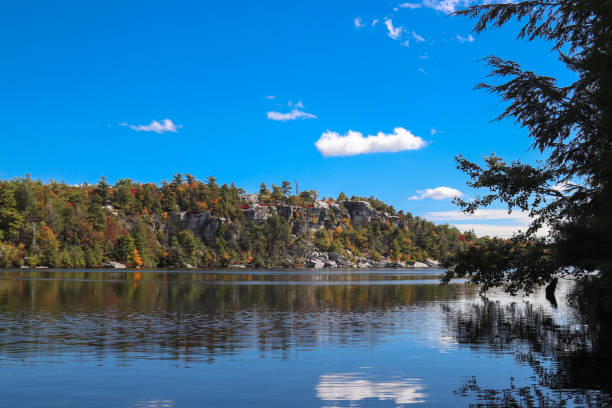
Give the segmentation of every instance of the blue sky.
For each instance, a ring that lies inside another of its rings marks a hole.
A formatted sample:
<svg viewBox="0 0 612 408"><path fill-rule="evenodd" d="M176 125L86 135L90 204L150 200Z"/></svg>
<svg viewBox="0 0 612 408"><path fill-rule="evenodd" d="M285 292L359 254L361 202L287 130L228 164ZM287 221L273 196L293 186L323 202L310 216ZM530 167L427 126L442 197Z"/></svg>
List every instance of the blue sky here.
<svg viewBox="0 0 612 408"><path fill-rule="evenodd" d="M112 181L127 177L143 182L159 182L178 172L203 178L211 175L254 192L261 181L278 184L283 180L297 180L301 189L317 189L322 196L373 195L411 213L461 225L513 225L526 221L491 212L469 220L449 213L435 215L431 212L458 211L447 197L456 189L468 198L475 193L465 186L466 176L455 168L454 156L461 153L475 161L492 151L508 159L536 160L539 153L530 151L527 133L510 121L490 122L505 106L494 96L472 89L489 72L479 59L493 54L520 62L525 67L567 82L573 79L550 49L550 43L516 41L517 23L476 36L471 31L474 23L462 17L448 17L447 12L469 4L455 0L414 2L356 1L312 2L105 1L96 3L79 1L28 1L7 3L0 18L0 44L3 54L0 66L1 178L13 178L29 173L35 178L64 180L69 183L96 182L102 174ZM507 236L507 227L488 227L488 232Z"/></svg>

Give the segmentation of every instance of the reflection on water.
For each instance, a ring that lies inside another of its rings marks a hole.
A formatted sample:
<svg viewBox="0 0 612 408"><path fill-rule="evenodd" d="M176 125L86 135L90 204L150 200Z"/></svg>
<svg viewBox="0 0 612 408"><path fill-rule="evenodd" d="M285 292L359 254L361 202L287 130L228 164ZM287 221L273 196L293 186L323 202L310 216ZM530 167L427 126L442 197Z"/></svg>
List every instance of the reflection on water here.
<svg viewBox="0 0 612 408"><path fill-rule="evenodd" d="M134 404L129 406L129 408L172 408L173 406L173 401L171 400L162 400L152 399L154 400L138 402Z"/></svg>
<svg viewBox="0 0 612 408"><path fill-rule="evenodd" d="M493 388L480 386L476 375L465 380L463 385L457 390L457 394L465 397L474 396L486 406L496 407L515 406L607 406L611 401L609 395L612 391L612 335L609 322L595 321L593 316L585 315L574 310L560 321L542 305L525 302L504 303L497 301L470 303L459 309L444 308L448 322L459 343L473 350L484 350L497 354L511 353L519 364L531 366L534 373L534 380L530 385L518 386L511 376L504 386L498 385Z"/></svg>
<svg viewBox="0 0 612 408"><path fill-rule="evenodd" d="M423 391L425 387L420 383L421 379L408 379L384 381L385 380L372 380L364 378L362 374L358 373L340 373L336 374L326 374L321 376L316 387L317 396L324 401L360 401L369 398L375 398L379 400L391 400L398 404L412 404L425 402L426 395Z"/></svg>
<svg viewBox="0 0 612 408"><path fill-rule="evenodd" d="M440 287L436 275L428 275L428 284L423 284L421 275L377 273L359 277L359 282L366 278L373 281L387 280L393 282L383 285L371 285L346 280L346 274L271 274L265 273L240 275L185 273L94 272L38 271L26 272L7 272L5 279L0 281L0 329L3 335L0 341L0 359L8 357L22 358L40 354L51 356L58 352L78 350L80 358L89 353L99 356L107 350L122 358L157 358L160 352L174 358L209 359L218 354L231 354L242 348L285 351L293 347L314 347L318 344L375 344L382 337L397 330L411 316L405 313L405 308L418 303L443 297L452 300L474 290L463 285ZM244 283L247 277L270 279L274 277L286 283L280 285L253 285ZM294 279L310 280L308 285L292 285ZM337 281L337 285L320 285L321 279ZM209 284L211 280L228 282L224 284Z"/></svg>
<svg viewBox="0 0 612 408"><path fill-rule="evenodd" d="M445 287L438 284L439 271L357 271L353 272L273 271L223 272L8 270L0 272L0 397L12 407L120 406L127 407L196 407L205 406L260 407L305 406L402 406L410 404L440 406L557 406L605 406L610 390L610 327L576 312L564 298L572 284L560 281L555 308L540 294L527 300L494 294L488 303L479 298L477 289L459 280ZM34 383L37 393L30 392Z"/></svg>

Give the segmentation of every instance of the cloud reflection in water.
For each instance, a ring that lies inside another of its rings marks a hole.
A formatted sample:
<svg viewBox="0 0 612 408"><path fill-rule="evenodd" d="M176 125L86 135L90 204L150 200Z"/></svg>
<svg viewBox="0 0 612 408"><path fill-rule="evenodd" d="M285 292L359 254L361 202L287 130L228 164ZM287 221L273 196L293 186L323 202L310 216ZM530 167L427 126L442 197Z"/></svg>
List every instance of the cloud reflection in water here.
<svg viewBox="0 0 612 408"><path fill-rule="evenodd" d="M317 397L325 401L359 401L368 398L376 398L380 400L393 400L397 404L403 404L424 403L427 395L422 391L426 388L421 383L422 379L410 378L392 381L381 381L366 379L364 374L356 373L339 373L335 374L322 374L316 387Z"/></svg>

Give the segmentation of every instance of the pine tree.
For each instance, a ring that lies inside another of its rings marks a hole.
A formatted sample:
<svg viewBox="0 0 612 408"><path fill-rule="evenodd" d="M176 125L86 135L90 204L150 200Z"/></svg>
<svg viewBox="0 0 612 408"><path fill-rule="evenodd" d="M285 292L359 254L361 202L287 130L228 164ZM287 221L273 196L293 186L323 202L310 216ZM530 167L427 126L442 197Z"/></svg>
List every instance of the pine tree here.
<svg viewBox="0 0 612 408"><path fill-rule="evenodd" d="M509 163L494 154L486 158L484 167L461 156L457 157L458 167L469 175L471 186L489 191L469 202L456 200L469 213L498 201L505 202L509 210L528 211L534 219L527 230L509 240L487 240L479 247L473 246L455 259L455 275L468 275L486 291L489 287L502 286L510 293L531 292L536 286L566 274L580 276L589 271L599 270L607 273L612 270L612 118L612 9L608 0L572 0L559 2L549 1L523 1L515 3L478 5L455 13L478 19L475 28L477 33L493 27L499 27L516 18L525 21L518 35L520 39L550 41L559 58L579 79L567 86L560 86L555 79L523 70L518 63L492 56L485 59L492 68L491 76L510 79L500 84L479 84L479 88L498 95L509 104L497 119L513 118L530 132L534 148L543 153L543 162L535 166L518 161ZM543 239L536 234L544 228L550 229L550 234Z"/></svg>

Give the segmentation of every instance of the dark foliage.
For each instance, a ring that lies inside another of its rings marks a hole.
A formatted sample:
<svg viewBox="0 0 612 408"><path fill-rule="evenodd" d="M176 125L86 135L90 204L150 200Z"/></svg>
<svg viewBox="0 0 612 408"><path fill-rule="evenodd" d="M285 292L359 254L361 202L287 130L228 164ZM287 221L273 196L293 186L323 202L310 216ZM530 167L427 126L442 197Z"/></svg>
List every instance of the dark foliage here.
<svg viewBox="0 0 612 408"><path fill-rule="evenodd" d="M456 200L468 213L500 201L507 205L509 211L516 210L528 211L534 219L529 228L509 241L495 240L477 249L472 248L455 258L455 274L469 274L486 289L495 286L504 286L511 294L521 289L529 293L536 284L548 282L556 276L567 274L580 276L589 271L610 271L612 263L612 175L612 2L608 0L575 0L571 1L524 1L515 3L472 6L455 14L478 19L474 31L478 33L494 27L500 27L514 18L524 23L517 38L528 40L543 39L551 42L553 50L578 79L567 86L560 86L555 79L523 70L518 63L492 56L485 59L492 68L491 76L507 80L499 84L481 84L476 87L498 95L508 104L497 119L514 118L519 125L528 129L534 148L542 153L543 161L534 166L517 161L508 163L494 154L485 159L485 168L458 155L458 168L470 175L469 185L489 192L470 202ZM508 250L518 246L536 249L538 255L528 256L522 251ZM482 262L488 251L496 252L496 262L489 265ZM547 238L537 238L548 230Z"/></svg>

